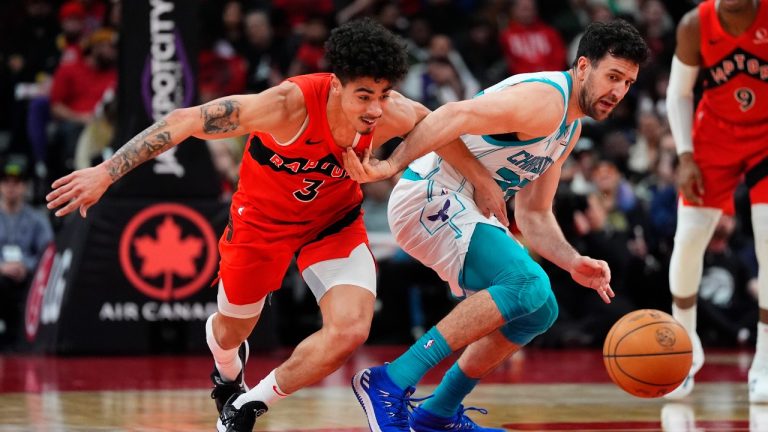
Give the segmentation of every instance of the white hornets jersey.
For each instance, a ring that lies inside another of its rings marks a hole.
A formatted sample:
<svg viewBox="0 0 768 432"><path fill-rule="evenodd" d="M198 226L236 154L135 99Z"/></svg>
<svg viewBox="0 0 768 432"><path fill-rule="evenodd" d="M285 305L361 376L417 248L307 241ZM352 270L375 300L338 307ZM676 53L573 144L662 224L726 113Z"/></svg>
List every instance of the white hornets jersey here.
<svg viewBox="0 0 768 432"><path fill-rule="evenodd" d="M563 117L558 128L549 135L524 141L520 141L514 132L495 135L465 135L461 137L472 154L489 170L508 198L529 183L537 178L563 154L571 143L571 139L579 124L578 119L570 124L566 123L567 105L572 88L572 80L568 72L539 72L512 76L490 87L479 94L497 92L522 82L537 82L549 84L562 93L564 109ZM472 197L473 187L459 172L434 153L430 153L412 162L409 167L410 171L424 179L432 180L444 188ZM413 174L406 172L406 177Z"/></svg>

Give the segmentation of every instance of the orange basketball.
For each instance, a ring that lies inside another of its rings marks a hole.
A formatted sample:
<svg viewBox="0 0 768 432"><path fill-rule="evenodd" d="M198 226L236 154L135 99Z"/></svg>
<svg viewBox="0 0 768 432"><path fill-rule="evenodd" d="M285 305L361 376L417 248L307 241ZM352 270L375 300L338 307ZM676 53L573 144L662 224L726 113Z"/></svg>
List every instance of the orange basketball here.
<svg viewBox="0 0 768 432"><path fill-rule="evenodd" d="M692 362L692 347L690 339L684 328L670 315L662 311L651 309L643 309L626 314L613 325L605 339L603 350L604 365L612 381L625 391L638 397L649 398L661 397L678 387L689 373Z"/></svg>

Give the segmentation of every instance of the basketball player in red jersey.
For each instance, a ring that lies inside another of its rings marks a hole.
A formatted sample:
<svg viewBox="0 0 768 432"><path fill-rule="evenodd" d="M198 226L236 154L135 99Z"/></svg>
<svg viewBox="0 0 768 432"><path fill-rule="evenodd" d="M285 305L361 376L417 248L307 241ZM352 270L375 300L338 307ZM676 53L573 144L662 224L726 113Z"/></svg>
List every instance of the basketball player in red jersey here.
<svg viewBox="0 0 768 432"><path fill-rule="evenodd" d="M757 348L749 374L749 398L751 402L768 402L768 140L768 4L768 0L707 0L685 15L678 26L676 54L673 60L667 97L668 117L679 155L679 184L682 197L670 267L670 287L673 298L673 315L688 331L694 343L694 362L688 378L667 398L676 399L686 396L693 388L693 376L703 365L704 355L696 330L696 298L702 274L704 252L722 213L734 214L733 196L735 187L743 178L750 191L752 220L757 258L761 268L758 276L760 316L757 331ZM704 77L704 92L697 109L693 112L693 90L700 68Z"/></svg>
<svg viewBox="0 0 768 432"><path fill-rule="evenodd" d="M52 191L47 197L49 208L61 208L55 213L58 217L79 209L82 217L110 185L138 164L147 161L191 136L209 139L250 134L241 167L239 186L232 200L230 222L219 243L221 257L217 312L206 323L206 338L215 360L213 395L220 413L218 431L248 431L273 403L337 370L367 337L373 314L376 286L375 264L368 246L360 208L363 195L358 183L349 178L340 163L342 151L351 146L357 154L408 133L429 110L391 90L394 84L402 78L409 68L403 42L371 20L354 21L334 30L326 45L326 57L333 73L298 76L259 94L227 97L196 107L175 110L124 145L113 157L98 166L74 172L54 182ZM267 294L279 288L294 253L302 275L318 301L323 318L323 327L300 343L289 358L246 393L242 372L247 355L246 339L258 320ZM467 148L459 143L448 153L440 154L453 163L467 162L471 182L485 183L497 216L503 216L504 200L490 174L470 157Z"/></svg>

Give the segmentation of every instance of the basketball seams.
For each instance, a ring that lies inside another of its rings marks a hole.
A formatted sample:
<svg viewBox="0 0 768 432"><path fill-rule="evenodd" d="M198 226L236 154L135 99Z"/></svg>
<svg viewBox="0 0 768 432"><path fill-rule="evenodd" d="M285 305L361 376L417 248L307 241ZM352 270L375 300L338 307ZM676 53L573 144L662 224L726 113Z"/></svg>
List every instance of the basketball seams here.
<svg viewBox="0 0 768 432"><path fill-rule="evenodd" d="M692 354L692 349L687 351L675 351L655 353L633 354L624 354L604 355L604 357L609 358L620 358L641 357L662 356L673 355Z"/></svg>
<svg viewBox="0 0 768 432"><path fill-rule="evenodd" d="M642 384L659 387L670 387L674 388L678 386L686 377L685 376L682 380L669 383L656 383L642 380L629 373L623 368L622 368L620 363L616 360L616 367L621 371L624 376L637 382Z"/></svg>

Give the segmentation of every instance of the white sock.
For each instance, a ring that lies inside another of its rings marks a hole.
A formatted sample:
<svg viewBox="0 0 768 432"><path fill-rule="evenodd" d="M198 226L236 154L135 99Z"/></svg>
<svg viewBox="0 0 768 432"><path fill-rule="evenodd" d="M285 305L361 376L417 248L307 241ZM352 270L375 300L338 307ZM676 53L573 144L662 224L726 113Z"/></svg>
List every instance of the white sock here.
<svg viewBox="0 0 768 432"><path fill-rule="evenodd" d="M238 355L239 346L228 350L223 349L216 340L213 333L213 317L217 314L213 313L206 322L206 340L210 350L214 358L216 368L224 381L234 381L242 369L242 363Z"/></svg>
<svg viewBox="0 0 768 432"><path fill-rule="evenodd" d="M672 308L673 316L686 330L691 336L696 333L697 314L697 310L696 306L690 307L692 308L683 309L679 307L673 303Z"/></svg>
<svg viewBox="0 0 768 432"><path fill-rule="evenodd" d="M245 403L253 401L261 401L269 407L290 395L282 391L276 381L275 374L275 370L273 370L254 387L247 392L241 395L234 401L233 406L238 409L242 407Z"/></svg>
<svg viewBox="0 0 768 432"><path fill-rule="evenodd" d="M752 364L752 368L768 368L768 324L760 322L758 322L757 329L757 339L755 355Z"/></svg>

